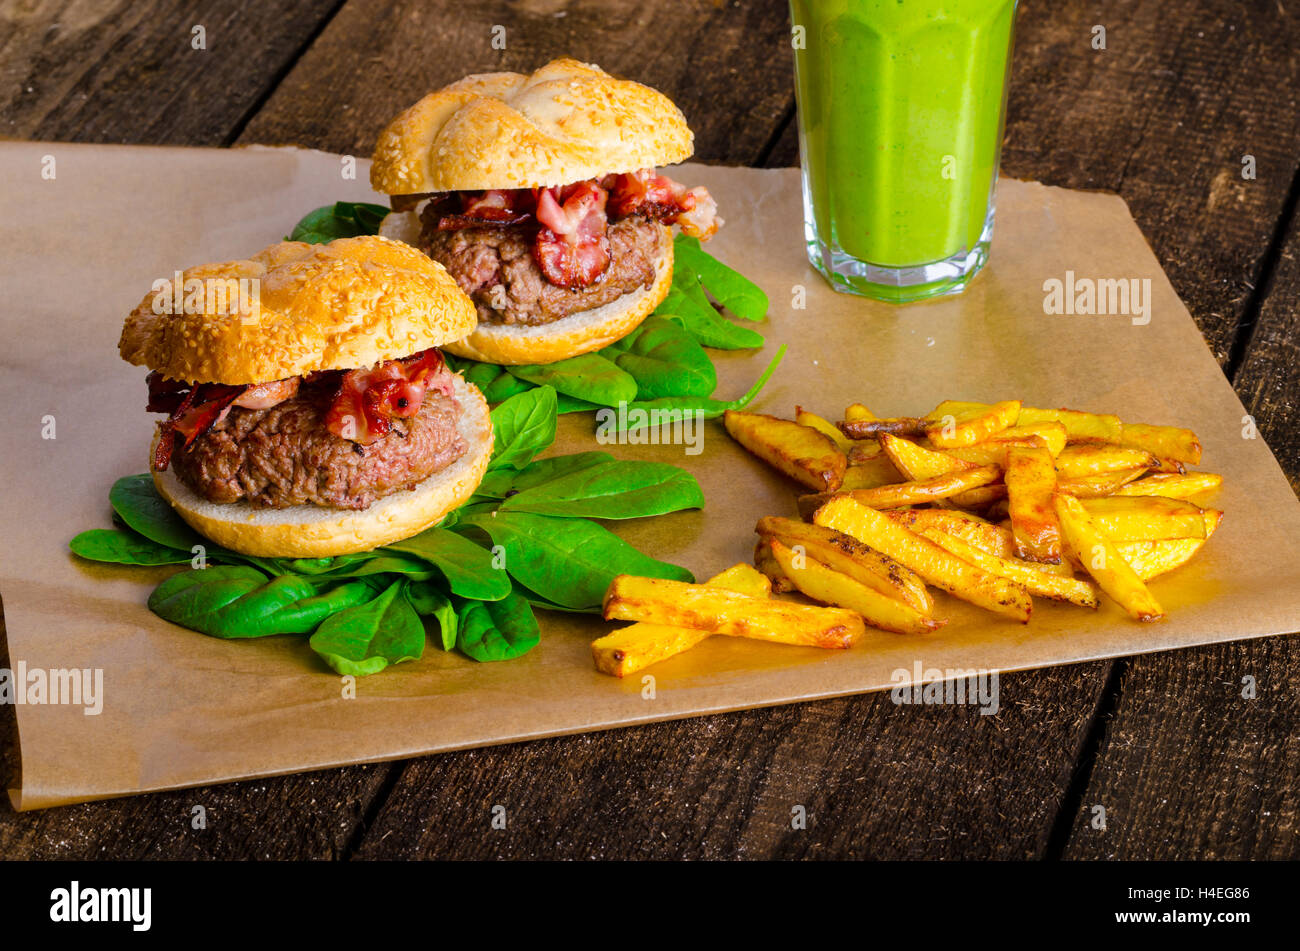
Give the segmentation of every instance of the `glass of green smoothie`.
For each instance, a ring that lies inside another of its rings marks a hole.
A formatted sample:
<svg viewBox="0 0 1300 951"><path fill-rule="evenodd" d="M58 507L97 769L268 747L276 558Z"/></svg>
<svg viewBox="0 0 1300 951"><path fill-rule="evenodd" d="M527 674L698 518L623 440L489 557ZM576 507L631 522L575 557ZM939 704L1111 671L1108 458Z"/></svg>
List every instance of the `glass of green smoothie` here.
<svg viewBox="0 0 1300 951"><path fill-rule="evenodd" d="M994 218L994 200L1017 0L791 0L807 253L814 267L837 289L895 303L962 291L987 259Z"/></svg>

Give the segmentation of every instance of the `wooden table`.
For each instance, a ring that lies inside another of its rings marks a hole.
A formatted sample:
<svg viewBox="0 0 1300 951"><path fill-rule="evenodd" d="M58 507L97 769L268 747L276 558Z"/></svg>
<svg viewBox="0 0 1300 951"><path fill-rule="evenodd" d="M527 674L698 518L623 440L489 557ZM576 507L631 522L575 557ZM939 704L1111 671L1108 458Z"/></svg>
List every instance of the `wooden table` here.
<svg viewBox="0 0 1300 951"><path fill-rule="evenodd" d="M19 815L0 806L0 856L88 858L617 857L1300 858L1300 641L1280 637L1004 676L1000 715L982 718L973 708L899 708L884 695L861 696ZM201 15L179 0L73 4L68 18L41 4L19 21L0 19L4 135L25 139L208 146L286 143L366 156L387 119L424 93L470 71L532 68L559 54L570 54L658 87L680 104L697 134L697 159L738 165L785 166L797 164L788 13L783 0L530 0L463 3L450 0L242 0ZM1249 411L1295 484L1300 472L1300 241L1296 212L1300 181L1300 8L1278 0L1024 0L1019 16L1003 172L1058 185L1121 193ZM804 804L811 818L807 830L791 830L791 803ZM492 804L509 808L509 832L490 830ZM207 830L190 828L194 803L207 809ZM207 50L192 49L193 26L204 26ZM1092 48L1094 25L1106 27L1106 50ZM1240 696L1246 675L1258 683L1256 700ZM1253 155L1258 176L1243 179L1243 155ZM1092 827L1095 804L1106 809L1105 831ZM496 25L505 27L506 49L491 46Z"/></svg>

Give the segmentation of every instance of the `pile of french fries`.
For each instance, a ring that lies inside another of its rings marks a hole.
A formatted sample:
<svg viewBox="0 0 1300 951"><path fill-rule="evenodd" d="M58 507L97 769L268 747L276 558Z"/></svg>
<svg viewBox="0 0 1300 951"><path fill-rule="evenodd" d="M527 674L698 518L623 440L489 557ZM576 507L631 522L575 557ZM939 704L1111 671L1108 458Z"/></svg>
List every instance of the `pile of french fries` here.
<svg viewBox="0 0 1300 951"><path fill-rule="evenodd" d="M1186 563L1216 529L1223 513L1192 501L1220 488L1221 476L1187 470L1201 461L1198 436L1188 429L1124 422L1114 415L1028 407L1013 399L992 404L945 401L924 417L879 418L861 404L851 405L836 425L797 406L795 420L742 412L726 413L726 430L745 448L812 491L800 497L798 507L803 519L765 518L758 522L755 562L780 591L797 590L815 600L855 609L873 626L908 634L932 629L945 622L933 618L927 584L1002 616L1028 622L1034 595L1094 609L1099 603L1093 583L1137 620L1154 621L1165 615L1145 581Z"/></svg>
<svg viewBox="0 0 1300 951"><path fill-rule="evenodd" d="M688 649L714 634L820 647L849 647L866 633L862 623L900 634L928 634L948 622L936 615L931 586L1007 619L1029 622L1035 596L1096 609L1099 589L1135 619L1154 622L1165 614L1145 582L1188 562L1216 529L1224 513L1195 503L1221 486L1221 476L1187 469L1201 460L1198 436L1188 429L1124 422L1114 415L1027 407L1014 400L991 404L945 401L924 417L878 418L860 403L848 407L837 425L797 406L794 420L730 410L723 419L727 430L743 447L809 490L798 498L799 518L768 516L757 521L756 569L740 564L701 585L626 576L615 578L605 598L605 618L638 622L593 643L597 669L620 677ZM792 590L827 608L772 598Z"/></svg>

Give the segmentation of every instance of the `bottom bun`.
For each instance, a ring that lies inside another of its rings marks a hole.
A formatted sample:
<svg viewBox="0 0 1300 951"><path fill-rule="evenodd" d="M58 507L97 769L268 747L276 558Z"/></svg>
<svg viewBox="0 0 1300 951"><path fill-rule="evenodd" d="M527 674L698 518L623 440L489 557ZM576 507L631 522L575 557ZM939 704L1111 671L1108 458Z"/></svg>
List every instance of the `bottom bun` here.
<svg viewBox="0 0 1300 951"><path fill-rule="evenodd" d="M213 542L243 554L265 557L326 557L370 550L417 534L441 520L449 512L463 504L476 491L489 462L493 446L493 430L487 403L477 388L454 375L454 394L462 408L457 428L469 447L462 457L414 487L381 498L364 510L343 510L311 505L275 509L239 503L214 503L203 498L178 479L173 468L152 474L157 490L189 525Z"/></svg>
<svg viewBox="0 0 1300 951"><path fill-rule="evenodd" d="M601 307L579 312L543 325L497 324L480 321L474 332L462 340L443 345L443 349L457 356L500 365L546 364L600 349L626 336L644 321L669 293L673 272L673 241L671 229L661 225L659 249L655 263L656 278L650 286L629 293Z"/></svg>

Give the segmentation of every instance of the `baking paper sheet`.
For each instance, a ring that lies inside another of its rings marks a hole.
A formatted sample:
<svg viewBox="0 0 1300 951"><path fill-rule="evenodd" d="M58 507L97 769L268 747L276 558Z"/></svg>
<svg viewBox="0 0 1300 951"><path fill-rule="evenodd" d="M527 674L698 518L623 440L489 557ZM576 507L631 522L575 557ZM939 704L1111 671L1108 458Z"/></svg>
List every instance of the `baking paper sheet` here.
<svg viewBox="0 0 1300 951"><path fill-rule="evenodd" d="M1109 601L1096 613L1037 599L1031 625L1003 621L938 593L937 612L953 619L940 633L920 639L876 632L852 651L826 651L719 638L652 668L653 697L639 675L620 681L593 670L588 643L611 627L597 618L541 612L543 643L520 660L483 665L430 645L422 659L358 681L354 700L298 636L225 642L170 625L147 611L146 596L170 570L94 565L70 556L66 542L81 529L109 526L108 489L119 476L145 471L154 417L144 411L144 373L116 356L121 321L156 279L197 263L245 256L285 236L302 213L338 199L373 200L362 161L351 179L340 156L290 149L206 150L0 143L0 238L4 295L0 393L0 583L12 667L101 669L103 712L88 717L78 705L16 705L23 774L11 797L19 810L888 688L920 669L1020 669L1300 630L1300 506L1263 440L1246 438L1245 412L1119 197L1002 180L991 264L962 297L900 308L833 293L804 261L798 172L687 165L673 177L710 188L727 223L708 249L761 284L772 299L765 351L717 354L722 398L742 394L781 342L790 345L786 361L753 408L789 417L797 403L835 419L849 401L863 401L881 415L922 414L944 398L1067 406L1195 429L1202 436L1205 468L1226 478L1214 505L1227 511L1220 529L1193 563L1151 584L1169 618L1151 626L1130 621ZM735 446L716 421L707 425L700 456L679 445L606 446L618 455L679 463L699 476L707 509L615 526L632 543L705 577L752 555L754 522L764 514L794 514L795 486ZM1045 314L1044 281L1078 278L1150 280L1150 318ZM563 417L557 453L595 448L590 415Z"/></svg>

